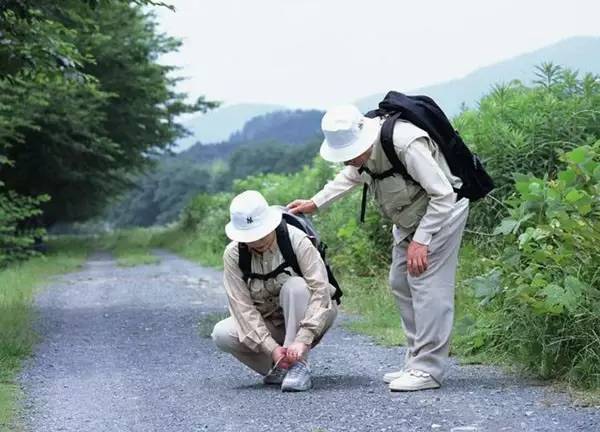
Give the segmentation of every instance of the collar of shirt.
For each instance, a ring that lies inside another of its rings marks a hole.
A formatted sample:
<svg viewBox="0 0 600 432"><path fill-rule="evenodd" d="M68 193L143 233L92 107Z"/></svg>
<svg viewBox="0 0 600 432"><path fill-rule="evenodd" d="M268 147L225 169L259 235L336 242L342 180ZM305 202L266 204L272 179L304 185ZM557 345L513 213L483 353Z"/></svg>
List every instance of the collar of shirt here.
<svg viewBox="0 0 600 432"><path fill-rule="evenodd" d="M263 252L261 253L255 252L257 251L252 251L252 254L262 257L275 254L278 250L277 238L275 237L274 241L273 242L270 247Z"/></svg>

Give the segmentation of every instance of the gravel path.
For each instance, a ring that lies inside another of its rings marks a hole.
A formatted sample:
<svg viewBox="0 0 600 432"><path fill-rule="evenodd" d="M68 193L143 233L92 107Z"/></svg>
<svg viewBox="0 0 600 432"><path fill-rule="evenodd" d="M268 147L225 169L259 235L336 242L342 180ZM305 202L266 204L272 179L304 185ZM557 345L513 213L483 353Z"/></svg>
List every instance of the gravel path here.
<svg viewBox="0 0 600 432"><path fill-rule="evenodd" d="M204 268L164 252L157 252L161 259L160 264L121 269L109 255L94 255L81 271L56 279L38 299L39 330L43 337L33 358L27 362L20 378L25 394L23 423L29 431L187 431L249 432L258 431L567 431L600 431L600 409L572 407L566 395L522 378L510 376L495 368L479 366L453 366L448 380L441 390L408 394L390 393L380 379L383 373L398 366L403 356L402 348L389 349L375 345L368 338L350 334L336 325L313 354L314 390L306 393L282 393L276 388L261 386L259 377L227 355L216 351L210 339L200 336L198 323L204 315L224 310L225 301L218 271Z"/></svg>

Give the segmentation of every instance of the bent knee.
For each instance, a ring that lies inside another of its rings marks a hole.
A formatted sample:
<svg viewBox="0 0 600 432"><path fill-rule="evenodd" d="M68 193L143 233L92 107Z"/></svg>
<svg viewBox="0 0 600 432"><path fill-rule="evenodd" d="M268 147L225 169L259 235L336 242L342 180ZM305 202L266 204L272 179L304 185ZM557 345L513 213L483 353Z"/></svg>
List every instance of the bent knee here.
<svg viewBox="0 0 600 432"><path fill-rule="evenodd" d="M228 318L219 322L215 325L211 334L211 337L216 346L222 351L229 352L234 348L233 337L230 331L230 318Z"/></svg>

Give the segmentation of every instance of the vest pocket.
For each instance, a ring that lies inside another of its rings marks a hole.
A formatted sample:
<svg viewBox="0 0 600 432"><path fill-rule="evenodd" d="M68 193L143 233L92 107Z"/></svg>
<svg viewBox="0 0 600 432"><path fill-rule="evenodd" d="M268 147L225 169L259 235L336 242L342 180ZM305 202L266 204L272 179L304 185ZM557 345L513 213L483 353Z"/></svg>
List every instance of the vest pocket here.
<svg viewBox="0 0 600 432"><path fill-rule="evenodd" d="M398 176L393 176L377 181L371 182L371 188L379 208L382 213L394 221L398 213L411 204L421 188L416 185L409 184L402 178Z"/></svg>
<svg viewBox="0 0 600 432"><path fill-rule="evenodd" d="M412 230L416 228L426 211L429 200L429 198L425 192L421 189L421 193L414 197L410 204L397 211L391 219L394 223L394 224L407 230Z"/></svg>

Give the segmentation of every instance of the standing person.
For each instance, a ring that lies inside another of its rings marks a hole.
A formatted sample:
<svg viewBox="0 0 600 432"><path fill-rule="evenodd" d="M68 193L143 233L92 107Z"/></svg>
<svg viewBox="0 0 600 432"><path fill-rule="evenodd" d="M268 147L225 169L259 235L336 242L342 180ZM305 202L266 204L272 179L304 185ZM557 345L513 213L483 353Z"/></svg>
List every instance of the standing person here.
<svg viewBox="0 0 600 432"><path fill-rule="evenodd" d="M274 206L270 207L262 195L255 191L245 191L231 201L230 212L231 220L225 228L227 236L232 240L224 251L224 285L227 295L231 316L215 325L212 337L218 348L231 354L247 366L264 376L264 384L281 384L282 391L305 391L312 387L311 372L308 362L308 354L332 325L337 314L337 305L332 299L336 294L336 289L329 282L326 266L318 251L305 232L283 221L281 209ZM291 249L297 262L292 265L289 253L284 252Z"/></svg>
<svg viewBox="0 0 600 432"><path fill-rule="evenodd" d="M457 199L456 190L462 186L461 179L453 175L438 146L425 131L405 120L397 120L393 126L393 150L408 175L391 175L395 168L382 146L381 133L385 117L366 118L353 106L341 106L329 110L322 119L322 128L325 138L320 150L321 157L330 162L343 162L345 166L324 188L310 199L297 199L287 206L293 212L311 213L342 197L359 185L367 184L381 212L393 221L394 244L389 281L400 312L407 341L407 352L404 367L400 370L385 374L383 379L392 391L410 391L439 388L443 380L453 322L455 277L460 243L468 214L469 199Z"/></svg>

